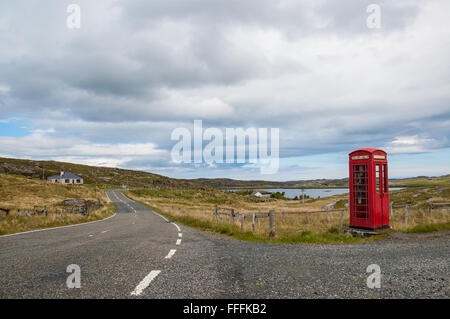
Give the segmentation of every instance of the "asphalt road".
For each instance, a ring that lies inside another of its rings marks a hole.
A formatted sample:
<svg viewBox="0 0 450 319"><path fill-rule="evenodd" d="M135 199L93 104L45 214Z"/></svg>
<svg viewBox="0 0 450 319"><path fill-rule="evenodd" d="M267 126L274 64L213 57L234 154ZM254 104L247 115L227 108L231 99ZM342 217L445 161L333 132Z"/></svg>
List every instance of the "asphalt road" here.
<svg viewBox="0 0 450 319"><path fill-rule="evenodd" d="M0 237L0 298L349 298L449 298L449 270L450 236L449 232L418 239L412 239L402 235L380 242L355 245L289 245L243 242L173 224L146 207L130 200L118 191L108 191L108 196L117 205L116 215L106 220L77 226ZM369 264L378 264L381 270L381 289L368 289L366 282L369 275L366 270ZM71 263L80 266L81 288L68 288L66 282L69 274L66 270Z"/></svg>

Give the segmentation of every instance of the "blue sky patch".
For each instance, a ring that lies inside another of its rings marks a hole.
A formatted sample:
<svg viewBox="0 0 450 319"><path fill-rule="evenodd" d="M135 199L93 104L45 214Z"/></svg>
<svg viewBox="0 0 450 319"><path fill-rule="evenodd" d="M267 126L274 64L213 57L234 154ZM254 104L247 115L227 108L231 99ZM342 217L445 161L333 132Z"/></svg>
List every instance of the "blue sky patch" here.
<svg viewBox="0 0 450 319"><path fill-rule="evenodd" d="M27 135L30 133L26 122L21 120L13 119L7 119L3 120L0 120L0 136L15 137L22 137Z"/></svg>

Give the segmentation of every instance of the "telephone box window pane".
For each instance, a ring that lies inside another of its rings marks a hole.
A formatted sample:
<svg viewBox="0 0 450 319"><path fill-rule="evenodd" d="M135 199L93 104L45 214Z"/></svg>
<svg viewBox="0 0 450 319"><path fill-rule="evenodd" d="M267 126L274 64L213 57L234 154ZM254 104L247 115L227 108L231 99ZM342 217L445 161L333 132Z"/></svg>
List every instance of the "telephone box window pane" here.
<svg viewBox="0 0 450 319"><path fill-rule="evenodd" d="M385 164L383 164L383 189L384 193L388 193L387 184L388 186L387 174L386 169L387 171L387 165Z"/></svg>
<svg viewBox="0 0 450 319"><path fill-rule="evenodd" d="M367 165L353 165L353 192L354 196L353 203L353 215L358 218L368 218L368 196L367 173Z"/></svg>
<svg viewBox="0 0 450 319"><path fill-rule="evenodd" d="M379 194L380 192L380 177L381 179L380 172L380 164L376 164L376 193Z"/></svg>

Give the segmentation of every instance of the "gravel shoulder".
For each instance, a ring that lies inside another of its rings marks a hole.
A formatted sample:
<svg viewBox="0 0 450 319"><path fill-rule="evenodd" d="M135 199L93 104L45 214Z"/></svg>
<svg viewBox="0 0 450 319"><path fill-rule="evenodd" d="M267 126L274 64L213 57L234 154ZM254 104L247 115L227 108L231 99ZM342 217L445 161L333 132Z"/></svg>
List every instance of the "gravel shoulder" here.
<svg viewBox="0 0 450 319"><path fill-rule="evenodd" d="M292 245L246 242L217 236L213 234L184 228L186 236L184 249L179 253L165 275L160 278L145 295L150 298L449 298L449 275L448 258L450 251L450 232L442 232L438 234L396 234L382 241L348 245ZM366 279L370 275L366 270L369 264L378 264L381 269L381 289L367 289Z"/></svg>

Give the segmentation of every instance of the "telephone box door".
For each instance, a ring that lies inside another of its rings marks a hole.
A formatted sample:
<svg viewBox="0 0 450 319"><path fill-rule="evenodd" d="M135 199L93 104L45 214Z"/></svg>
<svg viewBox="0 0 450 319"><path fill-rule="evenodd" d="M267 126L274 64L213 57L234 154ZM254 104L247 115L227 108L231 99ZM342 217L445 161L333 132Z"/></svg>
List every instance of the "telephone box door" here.
<svg viewBox="0 0 450 319"><path fill-rule="evenodd" d="M381 173L382 181L382 225L384 226L388 226L389 224L389 191L388 178L387 165L388 164L384 163L381 165L382 171L382 175Z"/></svg>
<svg viewBox="0 0 450 319"><path fill-rule="evenodd" d="M375 225L380 225L382 226L389 225L389 194L388 190L387 169L387 165L384 163L379 163L375 162L375 209L376 212L380 212L379 214L375 214Z"/></svg>

